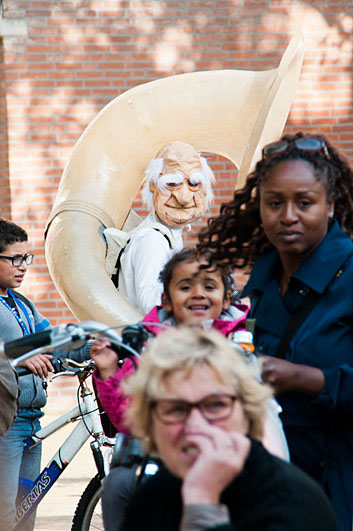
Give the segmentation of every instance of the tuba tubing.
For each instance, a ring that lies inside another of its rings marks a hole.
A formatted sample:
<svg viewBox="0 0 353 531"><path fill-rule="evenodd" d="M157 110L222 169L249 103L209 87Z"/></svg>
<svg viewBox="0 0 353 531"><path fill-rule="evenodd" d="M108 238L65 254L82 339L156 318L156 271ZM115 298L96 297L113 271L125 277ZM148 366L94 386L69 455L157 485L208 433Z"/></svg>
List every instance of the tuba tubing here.
<svg viewBox="0 0 353 531"><path fill-rule="evenodd" d="M111 326L123 325L141 320L142 315L129 304L115 288L105 269L105 243L101 232L104 227L122 228L144 177L144 169L160 149L169 141L180 140L193 145L198 151L215 153L230 159L239 170L236 186L240 187L260 156L263 145L279 138L283 130L299 79L304 53L303 37L299 32L290 42L277 68L266 71L220 70L197 72L167 77L138 86L123 93L106 105L91 122L76 143L63 173L51 214L46 227L46 257L50 274L57 289L78 320L96 320Z"/></svg>

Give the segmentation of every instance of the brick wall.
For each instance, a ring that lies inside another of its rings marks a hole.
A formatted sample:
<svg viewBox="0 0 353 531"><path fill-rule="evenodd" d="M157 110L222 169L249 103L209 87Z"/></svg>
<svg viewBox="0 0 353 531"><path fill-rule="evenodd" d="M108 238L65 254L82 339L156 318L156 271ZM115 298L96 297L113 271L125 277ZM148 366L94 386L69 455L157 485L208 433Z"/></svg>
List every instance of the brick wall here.
<svg viewBox="0 0 353 531"><path fill-rule="evenodd" d="M120 93L141 83L172 74L208 69L265 69L275 67L295 30L302 29L306 42L305 60L300 83L287 124L287 130L307 129L324 131L353 161L352 102L352 87L353 5L351 0L314 0L309 3L296 0L94 0L3 0L0 48L1 81L0 104L1 131L0 172L1 215L12 219L28 230L36 261L22 287L54 324L73 318L55 290L46 267L43 249L43 227L51 209L62 171L74 144L87 125L102 107ZM218 178L215 213L221 200L231 197L235 172L229 162L214 156L211 161ZM188 235L187 242L192 241L192 235Z"/></svg>

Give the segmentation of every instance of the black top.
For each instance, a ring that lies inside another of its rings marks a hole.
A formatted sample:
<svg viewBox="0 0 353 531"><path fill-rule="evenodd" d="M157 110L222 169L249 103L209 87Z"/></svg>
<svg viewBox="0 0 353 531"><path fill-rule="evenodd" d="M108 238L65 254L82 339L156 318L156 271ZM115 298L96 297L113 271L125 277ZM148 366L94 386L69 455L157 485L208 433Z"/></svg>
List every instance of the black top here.
<svg viewBox="0 0 353 531"><path fill-rule="evenodd" d="M298 468L268 453L259 442L252 441L251 451L242 472L223 493L221 502L228 506L231 517L231 524L208 529L215 529L222 531L340 531L331 505L320 486ZM179 531L182 511L181 488L181 481L164 468L139 488L128 506L123 531Z"/></svg>

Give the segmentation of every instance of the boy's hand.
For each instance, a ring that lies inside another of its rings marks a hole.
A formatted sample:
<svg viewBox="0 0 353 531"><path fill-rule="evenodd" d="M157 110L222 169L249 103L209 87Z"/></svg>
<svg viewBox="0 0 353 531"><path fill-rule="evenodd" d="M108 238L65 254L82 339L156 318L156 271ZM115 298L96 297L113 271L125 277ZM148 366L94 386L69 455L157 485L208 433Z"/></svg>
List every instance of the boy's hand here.
<svg viewBox="0 0 353 531"><path fill-rule="evenodd" d="M99 373L99 377L104 381L115 375L118 369L118 356L115 351L109 348L111 342L104 340L96 339L93 343L91 347L90 353L91 357L94 361Z"/></svg>
<svg viewBox="0 0 353 531"><path fill-rule="evenodd" d="M47 378L49 372L54 372L54 369L50 361L54 356L50 354L39 354L31 357L18 365L24 367L29 370L37 376L44 378Z"/></svg>

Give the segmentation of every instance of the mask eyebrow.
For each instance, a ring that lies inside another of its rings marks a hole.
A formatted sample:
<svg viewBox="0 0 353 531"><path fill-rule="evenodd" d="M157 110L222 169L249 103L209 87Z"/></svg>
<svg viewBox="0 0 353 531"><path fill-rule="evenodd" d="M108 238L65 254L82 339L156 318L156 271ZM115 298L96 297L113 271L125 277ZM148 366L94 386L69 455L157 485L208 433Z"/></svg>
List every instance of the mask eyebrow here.
<svg viewBox="0 0 353 531"><path fill-rule="evenodd" d="M184 180L184 178L182 174L178 172L174 173L168 174L166 174L160 177L157 181L157 185L159 189L162 193L166 193L167 191L167 185L170 184L182 184Z"/></svg>
<svg viewBox="0 0 353 531"><path fill-rule="evenodd" d="M204 189L206 188L206 178L203 172L199 171L192 173L189 178L190 183L194 185L197 184L201 183Z"/></svg>

